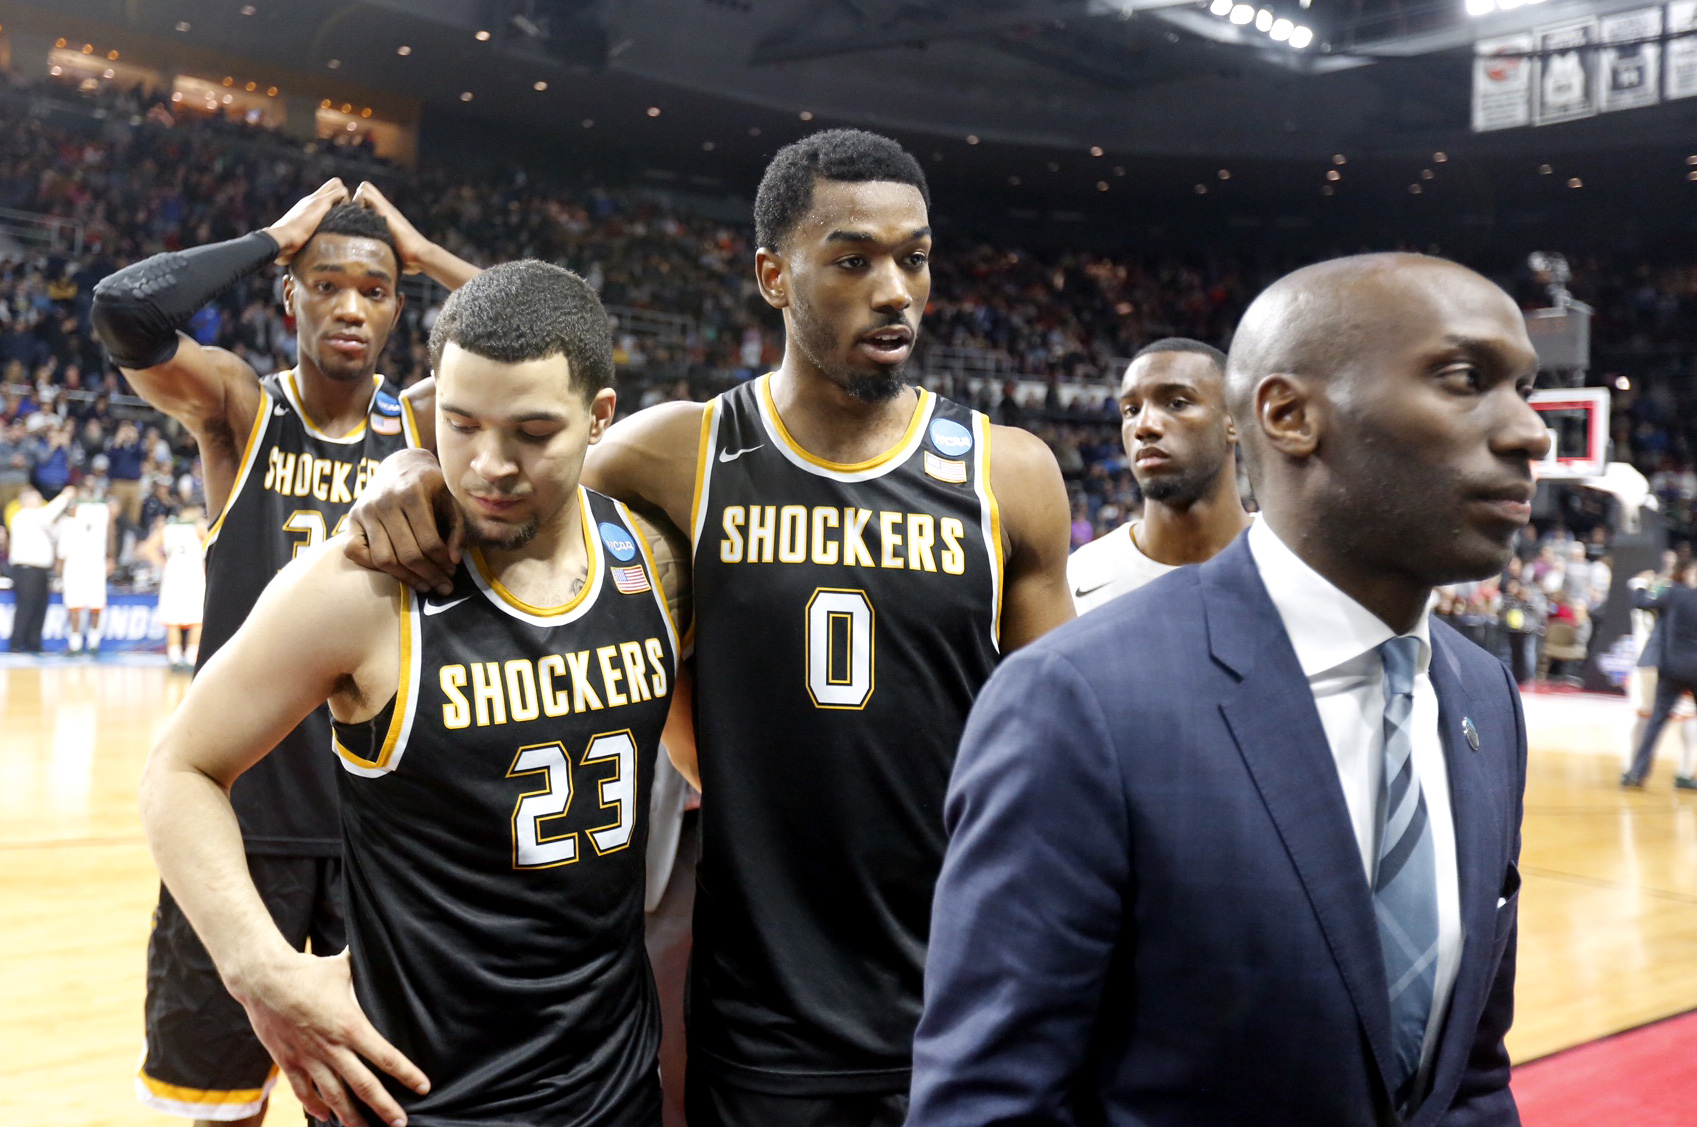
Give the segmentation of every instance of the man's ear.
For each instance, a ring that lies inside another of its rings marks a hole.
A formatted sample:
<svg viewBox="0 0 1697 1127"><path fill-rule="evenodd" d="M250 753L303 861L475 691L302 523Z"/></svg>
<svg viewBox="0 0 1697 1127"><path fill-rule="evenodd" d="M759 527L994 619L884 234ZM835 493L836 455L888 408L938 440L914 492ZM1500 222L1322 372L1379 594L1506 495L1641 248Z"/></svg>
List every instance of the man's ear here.
<svg viewBox="0 0 1697 1127"><path fill-rule="evenodd" d="M296 281L292 271L285 272L283 291L283 298L282 303L285 314L291 317L297 317L294 306L294 297L296 289Z"/></svg>
<svg viewBox="0 0 1697 1127"><path fill-rule="evenodd" d="M596 395L590 405L591 422L589 433L590 445L598 442L612 422L616 411L616 394L613 388L603 388Z"/></svg>
<svg viewBox="0 0 1697 1127"><path fill-rule="evenodd" d="M782 254L768 247L760 247L756 254L756 268L757 280L763 299L775 309L786 309L790 304L788 265Z"/></svg>
<svg viewBox="0 0 1697 1127"><path fill-rule="evenodd" d="M1293 459L1307 458L1317 450L1320 429L1319 406L1312 389L1301 377L1289 374L1273 374L1263 378L1255 389L1254 402L1255 418L1269 447Z"/></svg>

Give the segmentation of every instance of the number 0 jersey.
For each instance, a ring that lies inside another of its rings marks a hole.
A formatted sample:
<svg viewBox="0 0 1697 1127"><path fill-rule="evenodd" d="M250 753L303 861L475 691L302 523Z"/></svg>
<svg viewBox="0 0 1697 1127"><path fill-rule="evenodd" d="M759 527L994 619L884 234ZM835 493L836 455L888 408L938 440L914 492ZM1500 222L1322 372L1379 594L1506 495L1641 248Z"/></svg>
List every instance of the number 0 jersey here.
<svg viewBox="0 0 1697 1127"><path fill-rule="evenodd" d="M384 456L419 442L409 407L399 399L399 389L382 376L373 377L375 388L365 424L343 438L325 436L304 412L293 370L263 378L261 399L230 496L209 532L206 544L206 603L198 666L205 664L245 621L267 584L297 553L337 533L364 483ZM230 794L249 853L341 856L334 769L322 753L330 740L329 709L320 707L284 738L272 752L238 779Z"/></svg>
<svg viewBox="0 0 1697 1127"><path fill-rule="evenodd" d="M855 466L825 462L800 449L785 429L771 398L768 376L726 392L707 406L703 426L693 526L697 666L696 721L704 795L691 1002L691 1057L743 1087L782 1094L905 1091L917 1019L933 889L946 845L941 808L969 707L997 661L1002 560L999 513L989 483L990 428L985 417L922 390L907 432L891 452Z"/></svg>
<svg viewBox="0 0 1697 1127"><path fill-rule="evenodd" d="M650 783L675 675L677 642L647 549L622 505L579 488L590 569L583 589L571 603L554 609L526 605L504 589L475 550L468 553L451 594L424 601L403 588L401 681L395 699L369 723L335 725L345 841L346 921L357 997L376 1029L431 1078L432 1090L423 1097L389 1086L417 1127L512 1124L564 1127L656 1127L661 1114L657 1075L658 1009L644 946L645 851Z"/></svg>

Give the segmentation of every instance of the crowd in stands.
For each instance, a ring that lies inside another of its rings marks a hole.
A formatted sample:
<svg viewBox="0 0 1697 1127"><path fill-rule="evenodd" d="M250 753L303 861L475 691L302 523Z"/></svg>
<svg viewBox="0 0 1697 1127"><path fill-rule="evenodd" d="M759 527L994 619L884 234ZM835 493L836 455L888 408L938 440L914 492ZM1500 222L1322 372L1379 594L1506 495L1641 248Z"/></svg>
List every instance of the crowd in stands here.
<svg viewBox="0 0 1697 1127"><path fill-rule="evenodd" d="M563 262L586 275L621 322L617 349L628 407L711 392L777 364L782 333L753 284L751 228L701 216L648 190L569 185L517 168L478 174L428 163L410 172L379 164L361 151L315 146L231 123L172 113L168 103L145 104L133 95L100 95L56 113L40 113L42 101L72 94L0 79L0 207L61 217L81 226L81 247L0 249L0 508L28 482L49 496L64 484L92 478L122 495L124 545L140 542L156 515L197 488L194 444L178 426L140 407L93 338L88 319L92 286L112 269L159 251L230 238L264 225L331 175L374 178L427 235L476 263L532 256ZM984 242L939 253L916 366L925 382L1042 436L1053 447L1075 498L1075 543L1133 516L1141 500L1121 446L1110 386L1123 358L1158 336L1182 335L1224 345L1249 298L1279 270L1234 263L1074 251L1032 251ZM1697 344L1697 266L1613 270L1605 262L1575 262L1574 294L1597 307L1594 340L1655 350ZM1697 418L1663 386L1636 386L1617 397L1614 458L1632 462L1650 478L1676 538L1690 539L1697 510ZM280 279L263 272L203 311L187 329L198 340L232 349L262 372L294 363L294 329L279 309ZM427 374L426 339L441 296L416 288L385 353L383 369L405 385ZM1549 615L1530 590L1545 587L1546 571L1518 594L1499 584L1495 615L1516 598L1529 604L1522 622ZM1099 391L1063 410L1054 392L1061 381L1094 381ZM1558 520L1543 531L1588 535L1590 525Z"/></svg>

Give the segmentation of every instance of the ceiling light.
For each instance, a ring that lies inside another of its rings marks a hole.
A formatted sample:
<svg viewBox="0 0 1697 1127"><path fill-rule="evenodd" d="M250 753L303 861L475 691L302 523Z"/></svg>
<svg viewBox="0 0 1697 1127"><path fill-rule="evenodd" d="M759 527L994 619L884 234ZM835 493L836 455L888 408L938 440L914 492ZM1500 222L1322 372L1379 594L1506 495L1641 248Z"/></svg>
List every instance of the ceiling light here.
<svg viewBox="0 0 1697 1127"><path fill-rule="evenodd" d="M1314 35L1311 29L1299 25L1293 29L1289 42L1290 46L1299 50L1304 49L1312 43Z"/></svg>
<svg viewBox="0 0 1697 1127"><path fill-rule="evenodd" d="M333 59L328 60L327 65L328 68L334 70L340 68L342 64L340 59Z"/></svg>
<svg viewBox="0 0 1697 1127"><path fill-rule="evenodd" d="M537 80L533 85L533 89L538 92L545 92L548 88L548 83L544 80Z"/></svg>
<svg viewBox="0 0 1697 1127"><path fill-rule="evenodd" d="M1255 20L1255 26L1257 30L1264 33L1269 32L1274 22L1274 17L1271 11L1265 9L1261 9L1256 13Z"/></svg>
<svg viewBox="0 0 1697 1127"><path fill-rule="evenodd" d="M175 30L181 33L185 33L189 31L191 26L188 21L180 21L175 24Z"/></svg>
<svg viewBox="0 0 1697 1127"><path fill-rule="evenodd" d="M1621 391L1625 391L1630 390L1631 386L1630 379L1623 375L1616 377L1614 384L1615 388Z"/></svg>
<svg viewBox="0 0 1697 1127"><path fill-rule="evenodd" d="M222 85L227 88L234 85L234 79L230 76L226 76L222 81Z"/></svg>
<svg viewBox="0 0 1697 1127"><path fill-rule="evenodd" d="M1551 175L1553 172L1553 167L1549 164L1546 163L1539 166L1538 170L1541 175Z"/></svg>
<svg viewBox="0 0 1697 1127"><path fill-rule="evenodd" d="M257 10L255 6L250 4L251 5L244 5L240 10L240 14L244 16L251 16L255 15Z"/></svg>
<svg viewBox="0 0 1697 1127"><path fill-rule="evenodd" d="M704 141L702 145L702 150L710 152L715 149L715 143L711 141Z"/></svg>
<svg viewBox="0 0 1697 1127"><path fill-rule="evenodd" d="M1333 164L1339 166L1343 166L1347 164L1347 160L1344 154L1334 154L1332 161Z"/></svg>
<svg viewBox="0 0 1697 1127"><path fill-rule="evenodd" d="M1060 165L1056 162L1048 162L1047 169L1052 173L1056 173L1060 171Z"/></svg>
<svg viewBox="0 0 1697 1127"><path fill-rule="evenodd" d="M658 106L649 106L646 111L646 115L650 118L656 118L660 116L662 111Z"/></svg>
<svg viewBox="0 0 1697 1127"><path fill-rule="evenodd" d="M1299 0L1299 6L1305 10L1311 7L1312 0Z"/></svg>
<svg viewBox="0 0 1697 1127"><path fill-rule="evenodd" d="M1693 155L1686 158L1686 164L1689 166L1697 166L1697 155Z"/></svg>
<svg viewBox="0 0 1697 1127"><path fill-rule="evenodd" d="M1327 181L1334 182L1341 180L1341 175L1336 169L1329 170L1326 174Z"/></svg>
<svg viewBox="0 0 1697 1127"><path fill-rule="evenodd" d="M965 139L967 144L974 146L980 144L980 138L976 135L968 135Z"/></svg>
<svg viewBox="0 0 1697 1127"><path fill-rule="evenodd" d="M63 75L63 68L59 65L53 65L50 69L50 75L57 77Z"/></svg>
<svg viewBox="0 0 1697 1127"><path fill-rule="evenodd" d="M1114 166L1113 173L1116 177L1122 177L1126 175L1126 169L1122 166Z"/></svg>
<svg viewBox="0 0 1697 1127"><path fill-rule="evenodd" d="M1255 17L1255 10L1252 6L1245 4L1236 4L1231 10L1229 17L1232 23L1239 25L1249 24Z"/></svg>
<svg viewBox="0 0 1697 1127"><path fill-rule="evenodd" d="M279 92L279 88L275 86L272 86L267 89L267 97L276 97Z"/></svg>
<svg viewBox="0 0 1697 1127"><path fill-rule="evenodd" d="M108 51L106 58L110 61L117 61L120 56L119 51L115 49Z"/></svg>
<svg viewBox="0 0 1697 1127"><path fill-rule="evenodd" d="M460 96L460 100L463 102L469 102L473 100L474 96L473 92L465 91Z"/></svg>
<svg viewBox="0 0 1697 1127"><path fill-rule="evenodd" d="M1225 169L1220 169L1217 174L1218 178L1223 181L1231 179L1231 174L1229 170Z"/></svg>
<svg viewBox="0 0 1697 1127"><path fill-rule="evenodd" d="M1209 10L1214 16L1224 17L1229 15L1234 6L1234 0L1213 0Z"/></svg>
<svg viewBox="0 0 1697 1127"><path fill-rule="evenodd" d="M1322 195L1326 196L1330 196L1334 195L1334 187L1330 184L1324 184L1320 190Z"/></svg>
<svg viewBox="0 0 1697 1127"><path fill-rule="evenodd" d="M329 99L323 99L320 103L320 108L328 110L332 108L332 104Z"/></svg>
<svg viewBox="0 0 1697 1127"><path fill-rule="evenodd" d="M1105 192L1109 190L1109 185L1107 181L1098 181L1096 185L1098 191Z"/></svg>
<svg viewBox="0 0 1697 1127"><path fill-rule="evenodd" d="M1568 187L1576 189L1584 187L1581 178L1573 177L1568 180L1567 185Z"/></svg>
<svg viewBox="0 0 1697 1127"><path fill-rule="evenodd" d="M1008 177L1008 183L1012 186L1019 186L1021 182L1020 176L1015 175ZM1697 180L1697 173L1693 173L1692 177Z"/></svg>
<svg viewBox="0 0 1697 1127"><path fill-rule="evenodd" d="M412 52L410 45L402 45L397 48L397 54L404 57L409 56Z"/></svg>
<svg viewBox="0 0 1697 1127"><path fill-rule="evenodd" d="M1288 40L1295 26L1291 20L1280 18L1273 22L1270 32L1270 37L1277 42L1283 42Z"/></svg>
<svg viewBox="0 0 1697 1127"><path fill-rule="evenodd" d="M171 101L180 103L184 97L181 92L174 92L171 97Z"/></svg>
<svg viewBox="0 0 1697 1127"><path fill-rule="evenodd" d="M1496 10L1496 0L1466 0L1466 11L1471 16L1478 17L1486 15Z"/></svg>
<svg viewBox="0 0 1697 1127"><path fill-rule="evenodd" d="M798 115L800 119L805 122L809 122L813 120L814 116L812 112L807 110L803 110Z"/></svg>
<svg viewBox="0 0 1697 1127"><path fill-rule="evenodd" d="M349 103L343 103L341 107L341 112L344 114L348 114L352 112L352 105Z"/></svg>
<svg viewBox="0 0 1697 1127"><path fill-rule="evenodd" d="M1089 150L1091 156L1101 158L1104 154L1104 150L1099 146L1092 146Z"/></svg>
<svg viewBox="0 0 1697 1127"><path fill-rule="evenodd" d="M593 128L595 121L591 118L586 118L581 121L581 127L586 129Z"/></svg>
<svg viewBox="0 0 1697 1127"><path fill-rule="evenodd" d="M221 101L224 104L231 104L233 100L233 95L227 94L222 97Z"/></svg>
<svg viewBox="0 0 1697 1127"><path fill-rule="evenodd" d="M103 72L103 78L108 79L112 79L115 75L115 70L111 68L106 68Z"/></svg>
<svg viewBox="0 0 1697 1127"><path fill-rule="evenodd" d="M759 127L751 127L748 131L748 135L751 137L757 137L761 136L761 131Z"/></svg>
<svg viewBox="0 0 1697 1127"><path fill-rule="evenodd" d="M373 113L372 109L369 107L364 107L361 112L361 117L368 119L372 117Z"/></svg>
<svg viewBox="0 0 1697 1127"><path fill-rule="evenodd" d="M1443 152L1436 152L1433 157L1434 163L1446 163L1448 159L1447 154Z"/></svg>
<svg viewBox="0 0 1697 1127"><path fill-rule="evenodd" d="M474 34L474 39L479 42L487 42L491 37L491 33L487 30L479 30Z"/></svg>
<svg viewBox="0 0 1697 1127"><path fill-rule="evenodd" d="M1207 194L1208 189L1206 185L1201 183L1199 183L1194 186L1194 193L1198 195L1203 195Z"/></svg>
<svg viewBox="0 0 1697 1127"><path fill-rule="evenodd" d="M1408 190L1412 194L1421 194L1423 190L1421 185L1418 183L1411 183Z"/></svg>
<svg viewBox="0 0 1697 1127"><path fill-rule="evenodd" d="M1692 170L1694 171L1688 172L1688 180L1697 181L1697 170Z"/></svg>

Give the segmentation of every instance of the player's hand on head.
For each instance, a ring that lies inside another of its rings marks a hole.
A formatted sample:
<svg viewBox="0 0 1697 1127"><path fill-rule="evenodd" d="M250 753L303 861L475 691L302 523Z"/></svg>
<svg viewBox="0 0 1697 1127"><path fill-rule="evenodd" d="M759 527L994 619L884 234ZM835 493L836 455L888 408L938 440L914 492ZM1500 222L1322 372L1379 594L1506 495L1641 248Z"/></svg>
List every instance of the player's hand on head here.
<svg viewBox="0 0 1697 1127"><path fill-rule="evenodd" d="M349 199L347 188L338 176L327 181L312 193L298 201L276 223L264 229L278 243L279 253L275 260L278 265L286 265L311 237L324 217L332 207Z"/></svg>
<svg viewBox="0 0 1697 1127"><path fill-rule="evenodd" d="M429 1091L429 1081L417 1067L377 1032L360 1008L353 992L349 954L345 952L332 958L301 954L246 983L240 997L255 1033L289 1081L306 1112L321 1120L338 1120L346 1127L376 1127L361 1114L361 1105L395 1127L406 1123L405 1113L372 1071L373 1065L421 1096Z"/></svg>
<svg viewBox="0 0 1697 1127"><path fill-rule="evenodd" d="M373 183L364 180L352 196L352 202L376 212L386 221L395 238L400 254L403 273L414 274L423 270L420 261L431 244L380 191Z"/></svg>
<svg viewBox="0 0 1697 1127"><path fill-rule="evenodd" d="M449 494L439 463L429 452L413 448L391 454L381 464L350 512L345 554L354 564L390 575L420 593L449 594L460 559L464 536L463 516Z"/></svg>

